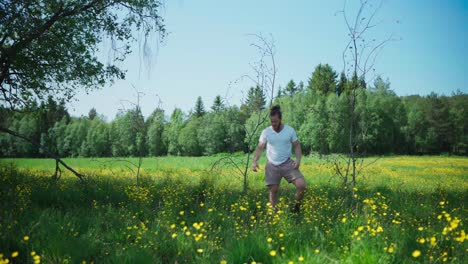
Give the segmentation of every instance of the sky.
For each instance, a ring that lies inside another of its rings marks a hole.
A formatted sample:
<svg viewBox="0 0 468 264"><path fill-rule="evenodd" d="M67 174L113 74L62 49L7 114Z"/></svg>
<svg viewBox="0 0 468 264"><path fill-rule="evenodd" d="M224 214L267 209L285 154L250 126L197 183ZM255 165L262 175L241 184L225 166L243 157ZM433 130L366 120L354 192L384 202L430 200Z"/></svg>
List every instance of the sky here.
<svg viewBox="0 0 468 264"><path fill-rule="evenodd" d="M141 50L141 43L135 43L132 54L118 66L127 71L126 79L117 81L98 90L77 93L76 100L69 105L69 112L75 116L86 115L92 107L112 121L119 109L131 108L130 102L137 102L135 88L144 93L139 100L144 115L148 116L157 106L162 107L168 116L177 107L187 113L194 107L197 97L201 95L206 109L210 108L216 95L221 95L229 105L240 105L248 88L254 84L247 81L235 83L241 76L254 74L250 65L259 59L259 55L251 45L256 39L249 34L261 34L274 39L277 74L276 83L284 87L291 78L297 83L302 80L306 86L315 67L319 64L329 63L338 74L344 69L342 54L348 40L346 25L342 13L336 13L344 8L344 0L304 0L282 1L276 0L236 1L202 0L165 0L162 12L168 34L161 44L154 37L149 40L152 51L151 64L147 64ZM398 95L426 94L433 93L449 95L458 90L468 94L468 58L466 50L468 46L468 0L441 1L437 0L385 0L374 18L380 24L368 32L368 38L382 40L392 35L395 40L388 43L378 57L374 66L375 72L390 81L392 90ZM109 43L104 42L101 46L101 52L96 55L106 62L109 57ZM355 13L353 0L347 0L347 12L350 19Z"/></svg>

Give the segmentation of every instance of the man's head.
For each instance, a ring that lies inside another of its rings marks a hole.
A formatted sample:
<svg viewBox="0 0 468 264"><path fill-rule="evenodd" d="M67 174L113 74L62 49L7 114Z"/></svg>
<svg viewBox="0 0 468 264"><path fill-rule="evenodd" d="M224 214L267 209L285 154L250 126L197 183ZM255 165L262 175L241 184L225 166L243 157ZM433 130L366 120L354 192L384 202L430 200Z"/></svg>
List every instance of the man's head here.
<svg viewBox="0 0 468 264"><path fill-rule="evenodd" d="M282 115L281 110L279 105L275 105L277 106L273 106L270 110L270 119L272 128L276 131L279 131L281 127L281 123Z"/></svg>

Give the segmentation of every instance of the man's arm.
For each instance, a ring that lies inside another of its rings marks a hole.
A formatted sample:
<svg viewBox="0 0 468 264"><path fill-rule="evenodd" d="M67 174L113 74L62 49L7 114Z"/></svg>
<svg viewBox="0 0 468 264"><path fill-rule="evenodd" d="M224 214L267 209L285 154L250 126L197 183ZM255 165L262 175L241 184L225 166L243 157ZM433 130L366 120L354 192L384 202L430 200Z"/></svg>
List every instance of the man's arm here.
<svg viewBox="0 0 468 264"><path fill-rule="evenodd" d="M299 140L295 140L297 141L293 142L294 152L295 150L296 159L293 164L293 168L296 169L298 169L299 168L302 156L302 153L300 144Z"/></svg>
<svg viewBox="0 0 468 264"><path fill-rule="evenodd" d="M257 145L255 152L254 151L254 156L252 164L252 169L255 173L259 168L258 161L262 152L265 147L266 144L261 142Z"/></svg>

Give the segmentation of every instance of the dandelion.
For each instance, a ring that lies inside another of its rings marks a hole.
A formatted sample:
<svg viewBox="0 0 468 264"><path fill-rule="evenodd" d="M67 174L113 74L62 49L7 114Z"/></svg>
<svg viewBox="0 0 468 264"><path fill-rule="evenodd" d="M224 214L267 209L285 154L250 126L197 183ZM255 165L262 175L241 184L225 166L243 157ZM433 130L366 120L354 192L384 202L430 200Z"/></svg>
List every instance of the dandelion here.
<svg viewBox="0 0 468 264"><path fill-rule="evenodd" d="M393 247L389 247L388 250L389 253L393 253L394 252L394 248Z"/></svg>
<svg viewBox="0 0 468 264"><path fill-rule="evenodd" d="M35 256L36 254L35 250L34 252L33 250L30 254L31 256Z"/></svg>
<svg viewBox="0 0 468 264"><path fill-rule="evenodd" d="M23 239L24 241L28 241L29 240L29 236L24 236Z"/></svg>
<svg viewBox="0 0 468 264"><path fill-rule="evenodd" d="M204 250L202 249L197 249L198 254L199 253L203 253Z"/></svg>
<svg viewBox="0 0 468 264"><path fill-rule="evenodd" d="M412 255L414 258L418 258L421 254L421 251L419 250L414 250L412 254Z"/></svg>
<svg viewBox="0 0 468 264"><path fill-rule="evenodd" d="M422 227L418 227L418 231L423 231L424 228Z"/></svg>
<svg viewBox="0 0 468 264"><path fill-rule="evenodd" d="M464 230L461 230L460 235L459 237L455 237L455 240L458 242L463 243L464 241L465 239L466 241L466 235Z"/></svg>
<svg viewBox="0 0 468 264"><path fill-rule="evenodd" d="M320 253L320 249L315 249L314 253L315 251L315 254L319 254Z"/></svg>
<svg viewBox="0 0 468 264"><path fill-rule="evenodd" d="M276 257L276 251L275 250L271 250L269 254L274 257L275 255Z"/></svg>
<svg viewBox="0 0 468 264"><path fill-rule="evenodd" d="M179 214L179 215L183 216L185 212L184 211L180 211Z"/></svg>
<svg viewBox="0 0 468 264"><path fill-rule="evenodd" d="M173 239L177 237L177 234L175 233L173 233L171 237L173 238Z"/></svg>
<svg viewBox="0 0 468 264"><path fill-rule="evenodd" d="M288 261L288 264L294 264L294 262L292 261Z"/></svg>
<svg viewBox="0 0 468 264"><path fill-rule="evenodd" d="M423 238L422 238L417 241L421 244L424 244L425 243L425 239Z"/></svg>
<svg viewBox="0 0 468 264"><path fill-rule="evenodd" d="M267 237L267 242L270 243L272 242L272 238L270 236L268 239Z"/></svg>
<svg viewBox="0 0 468 264"><path fill-rule="evenodd" d="M16 251L12 253L11 256L13 258L17 257L19 255L18 251Z"/></svg>
<svg viewBox="0 0 468 264"><path fill-rule="evenodd" d="M226 260L222 260L221 259L220 264L227 264L227 261Z"/></svg>
<svg viewBox="0 0 468 264"><path fill-rule="evenodd" d="M345 216L344 218L342 218L341 222L344 223L348 220L347 219Z"/></svg>
<svg viewBox="0 0 468 264"><path fill-rule="evenodd" d="M172 229L174 229L176 226L176 224L173 224L169 227Z"/></svg>
<svg viewBox="0 0 468 264"><path fill-rule="evenodd" d="M298 259L299 262L303 262L304 261L304 257L302 256L301 255Z"/></svg>

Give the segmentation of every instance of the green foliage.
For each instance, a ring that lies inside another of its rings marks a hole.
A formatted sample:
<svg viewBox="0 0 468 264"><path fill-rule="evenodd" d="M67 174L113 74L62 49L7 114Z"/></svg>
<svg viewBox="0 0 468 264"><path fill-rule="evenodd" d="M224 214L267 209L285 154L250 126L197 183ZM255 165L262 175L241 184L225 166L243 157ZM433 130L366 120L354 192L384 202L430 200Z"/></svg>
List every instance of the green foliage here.
<svg viewBox="0 0 468 264"><path fill-rule="evenodd" d="M156 0L90 1L92 0L63 1L49 0L38 0L34 1L3 1L0 7L0 64L2 68L0 72L0 88L1 92L0 103L7 104L12 108L31 104L37 100L42 101L47 100L47 96L60 97L67 101L72 98L78 89L90 89L103 86L109 80L125 78L124 72L112 63L124 60L126 55L130 53L130 44L136 40L132 34L136 31L141 31L146 38L152 32L159 32L163 37L165 30L159 12L162 4ZM115 44L114 55L115 61L106 65L98 60L95 52L105 37L110 37Z"/></svg>
<svg viewBox="0 0 468 264"><path fill-rule="evenodd" d="M167 125L165 130L164 131L165 135L164 136L166 140L168 148L168 154L173 155L180 155L182 150L182 146L179 143L179 135L181 131L184 126L184 115L181 109L177 108L176 108L171 115L170 123Z"/></svg>
<svg viewBox="0 0 468 264"><path fill-rule="evenodd" d="M46 177L52 173L54 161L49 159L32 159L0 160L0 208L2 220L0 224L0 259L8 258L10 263L33 263L32 251L41 258L41 262L68 263L190 263L249 263L253 261L264 263L328 263L400 263L433 262L466 263L466 225L467 213L464 209L468 197L465 188L467 164L465 157L420 157L394 156L381 159L365 172L367 176L356 189L358 208L352 212L342 209L341 188L337 187L338 182L318 158L304 157L301 167L309 187L299 216L290 212L295 190L292 185L281 185L278 209L276 214L266 204L268 197L261 171L249 179L251 188L247 193L242 193L240 181L230 173L210 174L206 170L219 157L162 157L145 159L140 185L136 186L132 178L125 174L124 165L116 163L111 168L103 168L102 164L112 159L102 158L98 162L88 158L68 159L69 164L96 176L89 178L87 184L83 184L66 172L58 182ZM422 254L416 258L411 255L417 249ZM18 256L12 260L11 253L18 251Z"/></svg>
<svg viewBox="0 0 468 264"><path fill-rule="evenodd" d="M266 103L266 96L261 86L257 86L255 87L250 87L246 98L245 101L241 107L241 111L245 113L249 113L260 111L264 109L265 109Z"/></svg>
<svg viewBox="0 0 468 264"><path fill-rule="evenodd" d="M168 121L162 109L157 109L145 120L139 108L119 113L114 120L108 122L92 108L87 117L71 118L65 107L65 101L55 102L51 96L46 102L25 109L21 114L1 107L1 125L27 136L63 157L99 157L185 155L191 156L208 155L227 152L252 151L257 144L261 131L269 125L268 114L262 89L251 87L246 101L240 106L227 107L219 94L215 98L210 112L205 112L201 96L197 99L193 114L186 115L179 109L175 109ZM449 97L432 94L428 96L398 96L391 90L390 81L377 77L372 85L368 84L356 77L357 93L354 134L355 149L362 154L433 154L446 153L464 155L468 154L468 95L459 92ZM283 122L295 128L305 154L316 152L321 154L349 152L350 106L352 83L342 74L335 91L325 93L319 89L303 89L301 82L297 85L290 81L281 96L275 99L274 104L280 105L283 113ZM43 157L44 153L26 141L7 135L0 135L0 157ZM318 67L314 74L321 72L335 72L327 65Z"/></svg>
<svg viewBox="0 0 468 264"><path fill-rule="evenodd" d="M139 108L135 108L126 112L120 113L113 123L111 125L110 136L112 155L116 157L127 156L145 156L147 151L146 146L146 126L143 117Z"/></svg>
<svg viewBox="0 0 468 264"><path fill-rule="evenodd" d="M205 110L203 102L201 97L199 96L197 99L194 110L194 115L197 117L201 117L205 114Z"/></svg>
<svg viewBox="0 0 468 264"><path fill-rule="evenodd" d="M320 92L326 95L329 93L336 93L336 79L337 75L330 65L326 64L325 65L319 64L315 69L308 83L308 89L315 90Z"/></svg>
<svg viewBox="0 0 468 264"><path fill-rule="evenodd" d="M148 133L147 131L148 153L151 156L161 156L167 154L167 146L164 141L163 134L164 129L166 124L164 115L164 111L161 109L156 109L150 116L147 121Z"/></svg>
<svg viewBox="0 0 468 264"><path fill-rule="evenodd" d="M223 101L220 95L217 95L214 100L213 104L211 108L213 112L219 112L225 109L225 106Z"/></svg>
<svg viewBox="0 0 468 264"><path fill-rule="evenodd" d="M195 116L191 118L187 122L179 133L178 142L181 147L181 155L190 156L199 156L203 154L202 148L199 142L198 136L197 134L200 128L203 118Z"/></svg>
<svg viewBox="0 0 468 264"><path fill-rule="evenodd" d="M292 80L290 80L286 86L284 91L286 95L292 96L297 93L298 89L295 82Z"/></svg>
<svg viewBox="0 0 468 264"><path fill-rule="evenodd" d="M224 119L225 115L221 112L214 112L208 114L204 116L203 121L198 132L198 138L200 143L203 147L203 154L207 155L211 155L217 153L224 152L227 143L226 140L227 121Z"/></svg>

